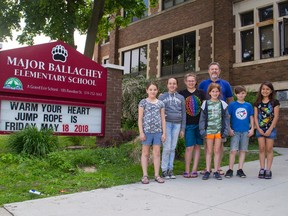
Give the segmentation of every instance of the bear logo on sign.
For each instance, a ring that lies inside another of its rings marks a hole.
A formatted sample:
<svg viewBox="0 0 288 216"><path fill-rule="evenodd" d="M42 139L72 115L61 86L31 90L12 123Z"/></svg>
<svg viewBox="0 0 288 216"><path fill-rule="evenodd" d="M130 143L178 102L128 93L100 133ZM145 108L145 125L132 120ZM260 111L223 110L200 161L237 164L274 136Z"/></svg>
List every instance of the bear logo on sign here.
<svg viewBox="0 0 288 216"><path fill-rule="evenodd" d="M52 54L53 60L56 61L66 62L66 61L68 55L68 53L64 46L60 45L55 45L57 46L53 47L51 52Z"/></svg>

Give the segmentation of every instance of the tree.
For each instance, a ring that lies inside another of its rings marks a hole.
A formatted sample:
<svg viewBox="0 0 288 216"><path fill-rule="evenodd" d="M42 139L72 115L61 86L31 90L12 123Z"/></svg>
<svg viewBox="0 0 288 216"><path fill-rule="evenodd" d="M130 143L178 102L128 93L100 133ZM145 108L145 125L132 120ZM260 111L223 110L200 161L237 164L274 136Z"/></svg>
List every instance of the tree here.
<svg viewBox="0 0 288 216"><path fill-rule="evenodd" d="M142 17L147 9L144 0L70 0L0 0L0 40L7 40L7 38L12 38L12 30L21 31L23 32L15 39L21 44L33 45L33 41L34 37L41 34L49 37L53 40L61 40L76 48L77 45L74 40L74 34L77 29L82 34L87 34L84 54L92 59L95 43L108 36L108 32L119 26L125 26L129 24L132 17ZM150 0L150 6L155 6L159 0ZM125 16L120 15L121 9L125 12ZM20 25L23 20L25 24L24 28Z"/></svg>

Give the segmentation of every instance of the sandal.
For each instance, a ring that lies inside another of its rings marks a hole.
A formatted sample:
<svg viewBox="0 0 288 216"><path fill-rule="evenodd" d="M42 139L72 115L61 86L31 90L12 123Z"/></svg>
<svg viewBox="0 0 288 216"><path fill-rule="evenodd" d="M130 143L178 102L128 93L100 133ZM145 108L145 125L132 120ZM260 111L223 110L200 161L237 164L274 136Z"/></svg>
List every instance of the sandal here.
<svg viewBox="0 0 288 216"><path fill-rule="evenodd" d="M221 169L220 168L217 172L221 175L224 175L225 174L223 170Z"/></svg>
<svg viewBox="0 0 288 216"><path fill-rule="evenodd" d="M184 179L185 178L190 178L191 177L189 173L185 172L183 174Z"/></svg>
<svg viewBox="0 0 288 216"><path fill-rule="evenodd" d="M146 175L142 177L141 182L143 184L149 184L149 180L148 175L147 177Z"/></svg>
<svg viewBox="0 0 288 216"><path fill-rule="evenodd" d="M155 181L159 183L164 183L165 182L164 179L163 180L160 176L156 176L158 177L155 177Z"/></svg>
<svg viewBox="0 0 288 216"><path fill-rule="evenodd" d="M198 173L195 171L196 172L191 172L191 176L190 174L191 178L197 178L198 177Z"/></svg>

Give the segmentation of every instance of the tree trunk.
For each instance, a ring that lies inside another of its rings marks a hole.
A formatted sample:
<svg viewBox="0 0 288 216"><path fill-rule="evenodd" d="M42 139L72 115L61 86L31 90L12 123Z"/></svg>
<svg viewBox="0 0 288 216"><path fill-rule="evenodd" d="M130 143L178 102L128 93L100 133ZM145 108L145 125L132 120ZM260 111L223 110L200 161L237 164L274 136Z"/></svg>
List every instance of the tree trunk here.
<svg viewBox="0 0 288 216"><path fill-rule="evenodd" d="M97 32L98 30L98 26L100 21L103 16L104 12L104 4L105 0L94 0L92 15L89 27L88 28L85 46L84 53L84 55L92 59L95 45Z"/></svg>
<svg viewBox="0 0 288 216"><path fill-rule="evenodd" d="M76 26L76 18L75 16L76 12L75 8L76 9L75 1L74 0L70 0L68 1L67 2L67 11L70 16L70 20L68 21L71 23L67 26L68 34L68 44L69 44L76 49L77 49L77 46L75 45L74 34L74 30L75 32L74 26Z"/></svg>

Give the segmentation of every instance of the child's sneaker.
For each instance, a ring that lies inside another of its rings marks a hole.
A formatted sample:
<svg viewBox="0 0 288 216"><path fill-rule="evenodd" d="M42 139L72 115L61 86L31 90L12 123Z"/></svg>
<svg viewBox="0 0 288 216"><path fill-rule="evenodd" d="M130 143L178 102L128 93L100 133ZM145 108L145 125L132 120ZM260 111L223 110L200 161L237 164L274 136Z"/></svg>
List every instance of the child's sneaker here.
<svg viewBox="0 0 288 216"><path fill-rule="evenodd" d="M168 173L168 170L164 171L162 173L162 178L169 179L170 179L170 177Z"/></svg>
<svg viewBox="0 0 288 216"><path fill-rule="evenodd" d="M265 179L271 179L272 177L272 171L270 170L266 170L265 175Z"/></svg>
<svg viewBox="0 0 288 216"><path fill-rule="evenodd" d="M214 172L214 178L216 178L218 180L222 180L222 178L218 171L216 172Z"/></svg>
<svg viewBox="0 0 288 216"><path fill-rule="evenodd" d="M202 180L208 180L210 176L210 172L206 171L202 178Z"/></svg>
<svg viewBox="0 0 288 216"><path fill-rule="evenodd" d="M241 177L242 178L246 178L246 176L242 169L238 169L240 170L237 170L237 176Z"/></svg>
<svg viewBox="0 0 288 216"><path fill-rule="evenodd" d="M168 175L170 179L176 179L176 177L173 173L173 170L168 170Z"/></svg>
<svg viewBox="0 0 288 216"><path fill-rule="evenodd" d="M258 178L262 179L265 178L265 170L264 169L260 169L258 176Z"/></svg>
<svg viewBox="0 0 288 216"><path fill-rule="evenodd" d="M205 168L203 171L202 169L199 173L202 175L204 175L207 171Z"/></svg>
<svg viewBox="0 0 288 216"><path fill-rule="evenodd" d="M225 175L226 178L231 178L233 175L233 170L232 169L228 169ZM238 171L237 170L237 172L238 172Z"/></svg>

